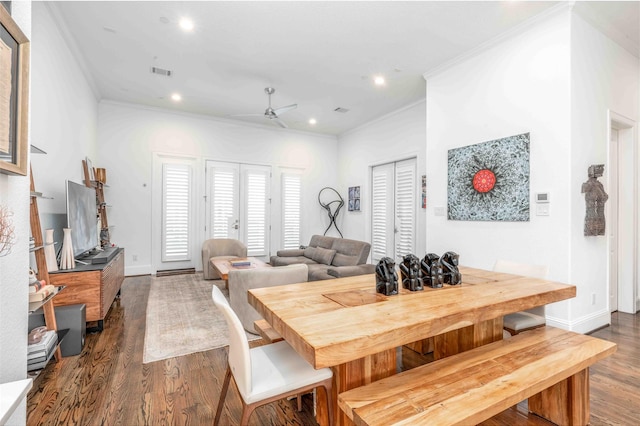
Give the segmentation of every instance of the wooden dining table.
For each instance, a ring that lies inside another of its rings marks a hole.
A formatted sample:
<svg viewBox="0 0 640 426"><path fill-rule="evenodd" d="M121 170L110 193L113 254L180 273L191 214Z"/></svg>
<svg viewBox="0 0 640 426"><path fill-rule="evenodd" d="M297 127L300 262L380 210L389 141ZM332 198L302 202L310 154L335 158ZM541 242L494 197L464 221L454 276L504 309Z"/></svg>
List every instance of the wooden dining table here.
<svg viewBox="0 0 640 426"><path fill-rule="evenodd" d="M435 289L427 287L422 291L412 292L399 286L399 294L390 296L376 293L374 274L248 290L248 301L264 319L305 359L316 368L331 367L334 373L333 395L327 396L334 401L334 425L351 424L350 419L339 410L337 404L338 393L396 374L396 347L433 337L435 360L502 339L503 315L575 297L577 287L551 281L460 266L462 284ZM329 424L325 404L318 403L316 417L320 425ZM318 389L318 398L327 397L322 389Z"/></svg>

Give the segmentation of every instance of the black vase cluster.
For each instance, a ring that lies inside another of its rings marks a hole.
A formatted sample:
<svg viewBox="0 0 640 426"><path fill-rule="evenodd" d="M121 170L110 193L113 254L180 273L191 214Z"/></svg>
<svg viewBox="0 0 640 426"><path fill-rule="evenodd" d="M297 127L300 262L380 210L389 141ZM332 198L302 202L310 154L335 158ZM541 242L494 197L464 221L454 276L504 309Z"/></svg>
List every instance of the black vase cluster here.
<svg viewBox="0 0 640 426"><path fill-rule="evenodd" d="M456 285L462 283L462 277L458 269L459 254L449 251L440 256L429 252L421 261L417 256L410 254L404 256L399 268L403 287L411 291L421 291L426 286L433 288L440 288L445 284ZM376 266L376 292L388 295L398 294L398 277L395 271L395 263L390 257L383 257Z"/></svg>

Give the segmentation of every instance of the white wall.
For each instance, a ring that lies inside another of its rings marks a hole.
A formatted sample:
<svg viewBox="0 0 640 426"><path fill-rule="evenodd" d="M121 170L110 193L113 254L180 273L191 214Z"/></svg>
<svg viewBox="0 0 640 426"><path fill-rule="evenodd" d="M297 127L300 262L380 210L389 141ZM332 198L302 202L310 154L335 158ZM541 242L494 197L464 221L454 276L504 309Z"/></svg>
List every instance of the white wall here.
<svg viewBox="0 0 640 426"><path fill-rule="evenodd" d="M32 104L31 108L32 130L31 138L32 144L45 151L48 155L33 155L32 161L36 189L54 199L39 202L40 214L55 213L66 213L65 200L65 180L69 179L79 183L83 183L82 161L87 156L95 162L97 135L97 99L80 66L62 35L49 6L44 2L33 2L32 81Z"/></svg>
<svg viewBox="0 0 640 426"><path fill-rule="evenodd" d="M608 148L609 110L633 120L638 120L639 66L638 59L597 30L577 15L573 15L571 23L571 44L572 48L571 65L572 116L571 121L572 134L571 143L571 201L572 205L571 222L571 259L572 281L581 285L577 298L572 300L572 318L585 324L584 328L591 329L609 322L608 295L608 272L607 267L608 253L607 236L585 237L583 233L585 207L584 196L580 190L582 182L586 182L588 167L593 164L605 164L605 176L601 179L608 193L607 175L609 171ZM622 213L631 212L636 208L632 192L630 197L621 196L619 205ZM632 273L619 278L628 281L634 281ZM631 237L634 229L623 229L623 234ZM630 258L619 260L627 264L634 261L632 253ZM632 154L628 151L627 160L635 161ZM592 304L591 295L595 295L596 304ZM627 282L629 288L637 283Z"/></svg>
<svg viewBox="0 0 640 426"><path fill-rule="evenodd" d="M15 242L10 253L0 258L0 343L0 384L26 378L27 358L28 279L27 274L28 270L30 225L29 218L29 178L24 176L10 176L0 173L0 205L8 208L13 212L12 220L15 236ZM12 2L12 17L26 36L31 40L31 2ZM17 425L26 423L26 399L24 399L9 420L8 424ZM35 126L30 122L30 130Z"/></svg>
<svg viewBox="0 0 640 426"><path fill-rule="evenodd" d="M421 258L426 253L425 234L426 210L421 208L419 194L421 190L421 177L425 172L425 153L426 125L425 121L426 103L421 101L339 136L338 141L339 191L347 203L349 186L361 186L361 212L348 212L346 204L339 218L339 226L345 237L365 241L371 241L371 167L377 165L413 157L417 158L416 219L416 255Z"/></svg>
<svg viewBox="0 0 640 426"><path fill-rule="evenodd" d="M609 321L607 285L607 239L603 237L583 237L585 204L580 185L587 180L587 169L590 164L608 163L608 112L612 111L635 120L639 119L638 59L566 9L543 21L533 24L523 32L427 77L427 178L430 190L430 206L446 206L446 154L449 149L524 132L531 132L531 193L550 192L550 217L536 216L532 199L530 221L521 223L477 222L455 222L434 214L432 207L427 211L427 247L436 249L453 240L461 255L461 263L490 269L498 257L516 261L550 265L550 279L577 285L577 298L550 306L547 311L549 323L584 332L606 325ZM627 198L622 209L638 210Z"/></svg>
<svg viewBox="0 0 640 426"><path fill-rule="evenodd" d="M569 265L571 219L570 214L570 126L570 13L563 12L544 21L534 24L522 32L432 75L424 76L427 80L427 186L428 197L426 243L428 250L438 253L450 248L459 253L461 264L490 270L498 258L520 262L549 265L551 279L581 285L571 281ZM530 174L531 214L529 222L488 222L452 221L434 214L434 206L447 207L447 150L526 132L530 132ZM537 192L550 192L550 216L537 216L533 195ZM549 307L546 313L560 323L568 323L569 311L566 301Z"/></svg>
<svg viewBox="0 0 640 426"><path fill-rule="evenodd" d="M106 167L108 187L104 196L113 207L109 210L109 224L113 226L112 241L125 248L127 254L125 263L126 275L152 273L152 247L151 206L153 153L188 155L198 158L203 168L205 160L240 162L273 166L271 248L273 253L280 248L280 199L279 166L304 168L302 214L303 219L302 240L303 245L315 233L322 233L328 224L327 215L317 202L319 189L337 184L336 138L261 126L249 126L231 121L106 101L99 104L99 144L98 151L99 167ZM199 248L204 237L204 226L200 224L197 244ZM200 217L204 217L202 198L198 196ZM196 269L202 268L198 249L196 259ZM204 189L204 175L200 169L200 189ZM135 254L137 261L132 261Z"/></svg>

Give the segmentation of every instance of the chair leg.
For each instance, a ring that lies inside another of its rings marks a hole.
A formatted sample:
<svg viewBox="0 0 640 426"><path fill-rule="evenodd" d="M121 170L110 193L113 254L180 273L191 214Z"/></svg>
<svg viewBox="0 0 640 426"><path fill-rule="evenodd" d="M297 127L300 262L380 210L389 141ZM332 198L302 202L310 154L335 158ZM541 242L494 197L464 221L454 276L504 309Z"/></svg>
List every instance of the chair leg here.
<svg viewBox="0 0 640 426"><path fill-rule="evenodd" d="M244 401L243 403L243 409L240 422L240 426L246 426L248 425L248 421L256 406L262 405L260 404L244 404Z"/></svg>
<svg viewBox="0 0 640 426"><path fill-rule="evenodd" d="M219 424L220 417L221 415L229 385L231 377L231 371L228 365L226 372L220 396L216 413L214 421L214 426Z"/></svg>

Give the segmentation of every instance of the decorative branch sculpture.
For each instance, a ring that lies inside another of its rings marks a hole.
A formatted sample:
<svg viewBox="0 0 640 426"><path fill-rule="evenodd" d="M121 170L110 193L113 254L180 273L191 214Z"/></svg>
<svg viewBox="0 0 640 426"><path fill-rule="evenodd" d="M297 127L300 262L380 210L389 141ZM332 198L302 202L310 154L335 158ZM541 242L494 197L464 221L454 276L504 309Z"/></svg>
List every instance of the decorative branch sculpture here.
<svg viewBox="0 0 640 426"><path fill-rule="evenodd" d="M338 192L338 191L330 187L326 187L321 189L318 195L318 200L320 205L326 210L329 217L330 222L323 235L327 233L331 227L333 225L342 238L344 238L336 223L336 219L340 211L344 204L344 200ZM321 198L322 195L325 190L333 191L338 198L332 200L332 201L324 203ZM331 210L334 205L338 205L337 206L334 211Z"/></svg>
<svg viewBox="0 0 640 426"><path fill-rule="evenodd" d="M375 270L376 280L376 289L377 293L384 294L388 296L398 294L398 278L395 269L395 262L389 257L383 257L378 263Z"/></svg>
<svg viewBox="0 0 640 426"><path fill-rule="evenodd" d="M454 285L461 284L462 280L462 276L458 269L459 256L456 252L448 251L441 256L439 262L442 267L443 281L447 284Z"/></svg>
<svg viewBox="0 0 640 426"><path fill-rule="evenodd" d="M402 263L399 266L403 287L412 291L419 291L423 290L422 272L420 266L420 260L414 254L408 254L404 256Z"/></svg>
<svg viewBox="0 0 640 426"><path fill-rule="evenodd" d="M433 288L442 288L444 279L443 277L442 266L440 263L440 258L437 254L431 253L427 253L420 263L422 274L423 285Z"/></svg>

